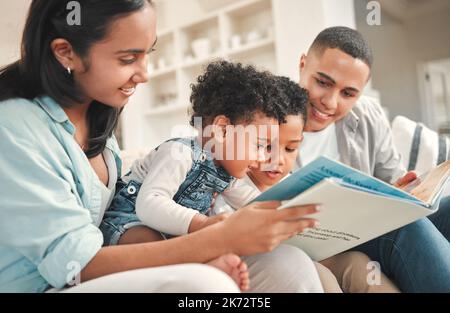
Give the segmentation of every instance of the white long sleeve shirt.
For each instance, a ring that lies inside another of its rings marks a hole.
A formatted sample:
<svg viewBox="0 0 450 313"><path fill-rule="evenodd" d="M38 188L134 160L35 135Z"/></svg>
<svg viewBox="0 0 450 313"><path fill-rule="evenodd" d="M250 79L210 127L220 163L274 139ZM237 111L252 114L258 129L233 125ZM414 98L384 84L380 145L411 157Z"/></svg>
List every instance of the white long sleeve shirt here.
<svg viewBox="0 0 450 313"><path fill-rule="evenodd" d="M144 158L135 162L132 166L130 175L124 178L125 183L131 180L142 184L136 202L136 212L141 221L149 227L155 230L171 235L177 236L187 234L189 227L194 216L200 212L197 210L185 207L176 203L173 198L186 178L193 165L193 151L183 143L173 141L164 143L156 150L154 150ZM228 203L237 208L244 206L258 195L253 188L241 184L234 180L230 185L222 194Z"/></svg>

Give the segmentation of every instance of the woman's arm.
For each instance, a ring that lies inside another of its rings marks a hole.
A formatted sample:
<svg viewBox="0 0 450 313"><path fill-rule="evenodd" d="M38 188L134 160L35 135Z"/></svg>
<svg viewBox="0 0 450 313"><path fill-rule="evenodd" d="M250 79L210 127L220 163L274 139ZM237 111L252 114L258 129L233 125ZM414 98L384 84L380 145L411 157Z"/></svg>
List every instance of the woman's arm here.
<svg viewBox="0 0 450 313"><path fill-rule="evenodd" d="M81 281L86 281L114 273L144 268L171 265L183 263L204 263L226 253L226 247L222 244L218 244L222 231L219 227L211 227L189 235L178 237L168 240L164 240L147 243L120 245L102 248L94 258L88 264L81 273ZM142 239L142 235L138 238Z"/></svg>
<svg viewBox="0 0 450 313"><path fill-rule="evenodd" d="M148 243L124 245L102 248L81 272L81 280L86 281L110 274L143 268L186 263L204 263L227 253L234 253L240 255L249 255L271 251L283 241L308 228L316 226L316 220L301 217L318 212L316 206L310 206L296 207L279 211L275 209L281 205L278 201L252 204L236 212L223 222L215 224L194 233L168 240Z"/></svg>

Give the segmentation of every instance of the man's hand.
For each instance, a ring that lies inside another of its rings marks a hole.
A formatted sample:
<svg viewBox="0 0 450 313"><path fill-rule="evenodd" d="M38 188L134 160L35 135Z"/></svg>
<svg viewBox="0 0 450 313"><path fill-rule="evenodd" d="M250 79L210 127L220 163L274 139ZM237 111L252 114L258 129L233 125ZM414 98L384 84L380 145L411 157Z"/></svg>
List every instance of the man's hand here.
<svg viewBox="0 0 450 313"><path fill-rule="evenodd" d="M410 172L409 172L403 177L398 180L394 185L396 187L402 189L408 185L410 183L416 179L417 179L417 173L416 173L412 171Z"/></svg>

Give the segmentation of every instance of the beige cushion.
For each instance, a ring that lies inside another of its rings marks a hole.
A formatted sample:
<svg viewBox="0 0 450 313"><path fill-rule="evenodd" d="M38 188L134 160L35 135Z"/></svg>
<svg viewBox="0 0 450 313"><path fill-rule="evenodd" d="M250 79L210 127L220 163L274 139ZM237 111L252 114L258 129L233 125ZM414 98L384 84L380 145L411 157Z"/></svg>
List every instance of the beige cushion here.
<svg viewBox="0 0 450 313"><path fill-rule="evenodd" d="M439 136L439 134L428 128L424 124L414 122L403 116L397 116L392 123L392 127L394 143L397 149L402 156L403 164L408 170L414 170L420 175L425 173L444 161L447 160L449 155L450 139L443 136Z"/></svg>

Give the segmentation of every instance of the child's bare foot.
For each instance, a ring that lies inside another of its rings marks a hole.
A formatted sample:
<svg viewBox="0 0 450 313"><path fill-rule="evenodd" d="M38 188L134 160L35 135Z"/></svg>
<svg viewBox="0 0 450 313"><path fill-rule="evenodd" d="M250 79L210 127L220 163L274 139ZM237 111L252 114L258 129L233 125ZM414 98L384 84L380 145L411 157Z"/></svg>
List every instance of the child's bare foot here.
<svg viewBox="0 0 450 313"><path fill-rule="evenodd" d="M236 283L242 291L247 291L249 288L249 276L248 269L246 263L242 261L240 257L234 254L226 254L216 259L211 261L207 264L221 270L230 276Z"/></svg>

